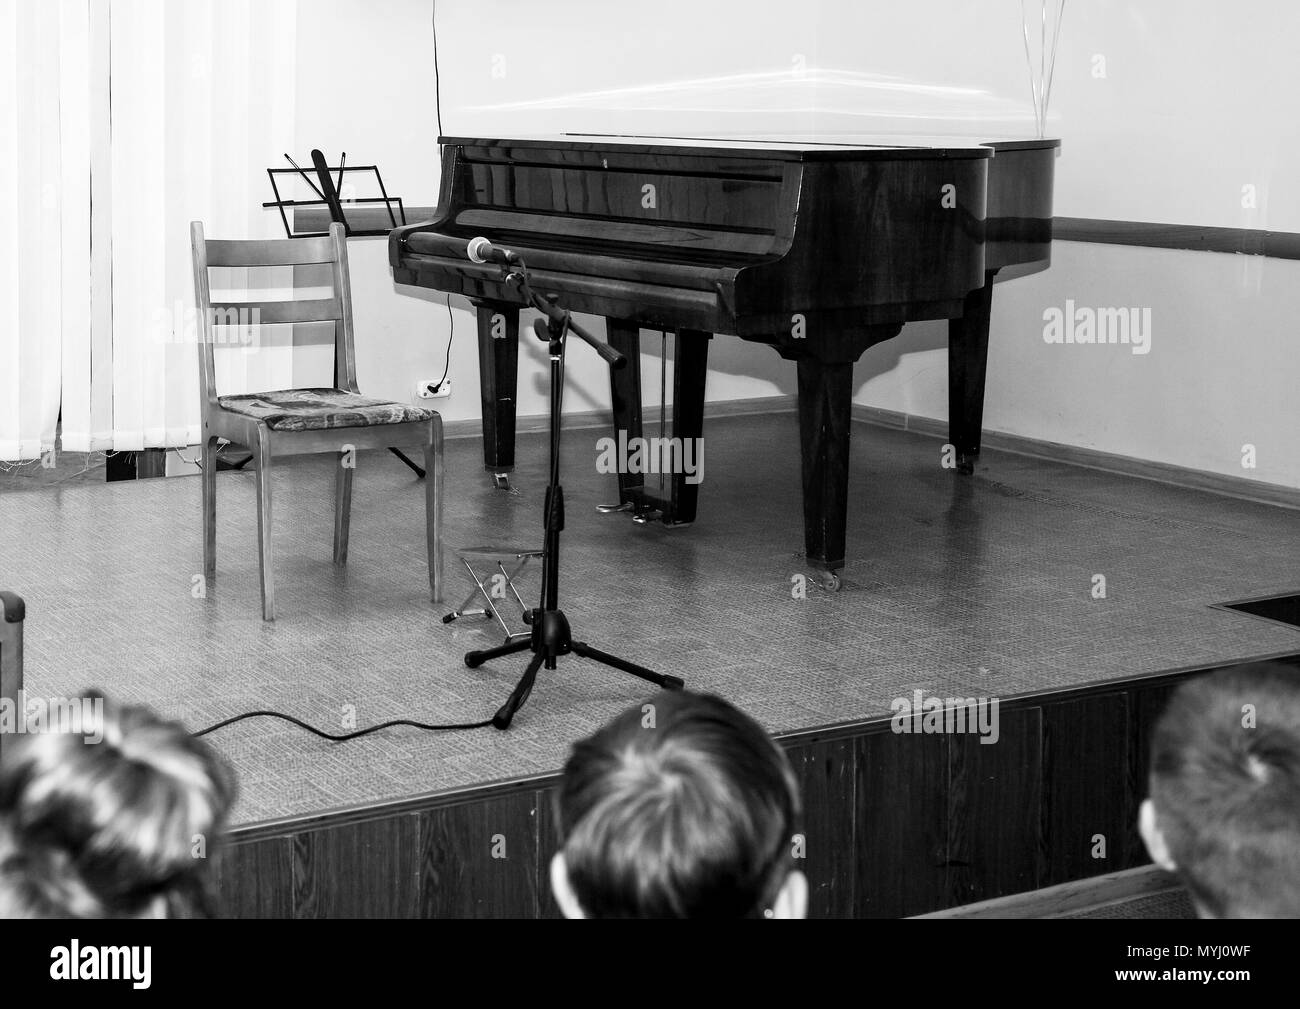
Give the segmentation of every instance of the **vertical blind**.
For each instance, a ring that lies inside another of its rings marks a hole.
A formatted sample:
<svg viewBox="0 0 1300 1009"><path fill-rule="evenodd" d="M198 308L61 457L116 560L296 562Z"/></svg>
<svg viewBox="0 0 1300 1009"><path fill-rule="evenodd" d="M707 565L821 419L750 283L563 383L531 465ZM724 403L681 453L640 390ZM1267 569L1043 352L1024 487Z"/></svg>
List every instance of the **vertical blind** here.
<svg viewBox="0 0 1300 1009"><path fill-rule="evenodd" d="M78 177L80 151L73 136L65 132L60 98L75 91L75 58L70 52L61 60L62 4L0 0L0 144L0 219L8 223L0 231L0 460L33 459L54 444L60 394L64 291L68 290L68 325L73 326L85 299L75 279L64 276L64 267L75 270L78 262L65 262L62 252L65 231L75 247L88 248L89 221L63 223L65 212L76 213L63 202L67 179Z"/></svg>
<svg viewBox="0 0 1300 1009"><path fill-rule="evenodd" d="M229 238L276 237L279 218L259 208L267 193L265 170L294 148L297 0L0 0L0 214L14 225L0 231L0 461L31 460L52 447L61 408L65 451L179 447L199 442L199 411L188 221L204 220L209 235ZM218 381L223 393L292 385L289 345L225 350L218 354ZM213 277L215 284L239 292L249 280Z"/></svg>

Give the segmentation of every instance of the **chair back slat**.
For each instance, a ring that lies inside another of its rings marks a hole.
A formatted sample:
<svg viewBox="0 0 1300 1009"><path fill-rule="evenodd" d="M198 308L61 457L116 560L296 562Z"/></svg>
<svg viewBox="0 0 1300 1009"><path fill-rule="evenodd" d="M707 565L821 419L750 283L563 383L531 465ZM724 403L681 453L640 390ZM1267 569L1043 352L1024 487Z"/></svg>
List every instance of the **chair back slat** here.
<svg viewBox="0 0 1300 1009"><path fill-rule="evenodd" d="M200 312L200 338L198 342L201 391L205 411L218 409L213 346L216 326L254 327L262 325L335 322L336 387L357 392L355 353L345 230L341 224L331 224L328 236L317 238L261 240L207 240L201 222L191 223L195 299ZM331 263L332 297L265 301L213 301L208 273L212 267L244 268L306 266Z"/></svg>
<svg viewBox="0 0 1300 1009"><path fill-rule="evenodd" d="M207 266L212 267L264 267L321 264L334 262L337 251L331 237L258 240L207 240Z"/></svg>
<svg viewBox="0 0 1300 1009"><path fill-rule="evenodd" d="M341 320L343 313L339 297L324 299L297 299L260 301L212 302L211 307L213 311L212 322L213 326L247 326L334 321Z"/></svg>

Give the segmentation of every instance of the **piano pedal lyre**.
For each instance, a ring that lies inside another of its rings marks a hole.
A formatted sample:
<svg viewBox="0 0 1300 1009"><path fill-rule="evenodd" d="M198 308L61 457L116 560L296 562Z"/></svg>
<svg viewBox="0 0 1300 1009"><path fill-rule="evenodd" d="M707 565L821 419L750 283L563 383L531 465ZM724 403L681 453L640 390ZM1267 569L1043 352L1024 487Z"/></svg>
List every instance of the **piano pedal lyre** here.
<svg viewBox="0 0 1300 1009"><path fill-rule="evenodd" d="M653 507L639 506L630 500L615 504L600 504L595 507L599 514L609 514L631 512L633 521L638 524L647 524L659 520L662 516L662 511Z"/></svg>

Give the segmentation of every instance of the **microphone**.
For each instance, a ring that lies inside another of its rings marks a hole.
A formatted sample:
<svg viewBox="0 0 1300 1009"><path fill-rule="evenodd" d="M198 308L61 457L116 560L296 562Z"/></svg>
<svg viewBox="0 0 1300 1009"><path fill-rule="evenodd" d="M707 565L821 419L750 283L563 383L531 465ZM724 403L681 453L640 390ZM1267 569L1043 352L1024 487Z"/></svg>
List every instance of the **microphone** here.
<svg viewBox="0 0 1300 1009"><path fill-rule="evenodd" d="M491 262L506 266L518 265L522 261L517 254L510 250L493 246L487 238L480 236L470 240L467 246L467 255L472 262L480 264Z"/></svg>

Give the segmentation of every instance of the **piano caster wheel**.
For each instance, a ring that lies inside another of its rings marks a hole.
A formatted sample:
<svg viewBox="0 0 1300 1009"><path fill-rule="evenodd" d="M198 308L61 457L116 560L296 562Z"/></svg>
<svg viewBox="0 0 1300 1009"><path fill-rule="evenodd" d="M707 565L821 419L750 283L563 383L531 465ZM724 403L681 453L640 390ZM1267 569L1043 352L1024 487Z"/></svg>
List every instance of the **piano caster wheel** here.
<svg viewBox="0 0 1300 1009"><path fill-rule="evenodd" d="M624 502L617 504L604 504L596 506L597 513L608 514L621 512L632 511L634 506L631 502Z"/></svg>
<svg viewBox="0 0 1300 1009"><path fill-rule="evenodd" d="M492 479L493 485L495 489L509 492L512 489L508 473L492 473Z"/></svg>
<svg viewBox="0 0 1300 1009"><path fill-rule="evenodd" d="M633 522L642 525L647 525L657 521L662 517L662 512L656 509L644 509L635 513L632 518Z"/></svg>
<svg viewBox="0 0 1300 1009"><path fill-rule="evenodd" d="M841 589L842 583L839 574L836 572L827 570L819 572L819 581L823 589L830 592L837 592Z"/></svg>

